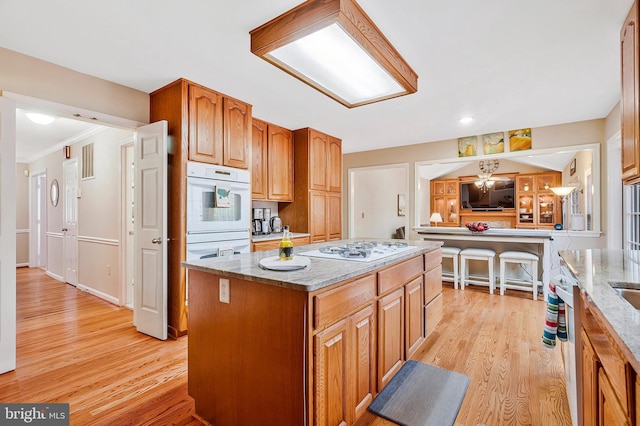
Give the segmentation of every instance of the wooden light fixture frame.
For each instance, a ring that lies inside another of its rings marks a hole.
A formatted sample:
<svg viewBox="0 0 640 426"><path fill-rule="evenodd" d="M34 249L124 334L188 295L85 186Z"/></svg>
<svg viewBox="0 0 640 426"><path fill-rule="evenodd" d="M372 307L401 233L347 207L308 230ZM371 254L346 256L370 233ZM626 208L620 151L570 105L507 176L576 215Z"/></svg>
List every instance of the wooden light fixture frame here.
<svg viewBox="0 0 640 426"><path fill-rule="evenodd" d="M251 52L281 69L344 105L351 108L417 92L418 76L361 8L354 0L308 0L250 32L251 38ZM268 57L268 53L291 42L313 33L336 22L346 32L383 68L403 87L406 91L353 104L347 102L334 93L287 66Z"/></svg>

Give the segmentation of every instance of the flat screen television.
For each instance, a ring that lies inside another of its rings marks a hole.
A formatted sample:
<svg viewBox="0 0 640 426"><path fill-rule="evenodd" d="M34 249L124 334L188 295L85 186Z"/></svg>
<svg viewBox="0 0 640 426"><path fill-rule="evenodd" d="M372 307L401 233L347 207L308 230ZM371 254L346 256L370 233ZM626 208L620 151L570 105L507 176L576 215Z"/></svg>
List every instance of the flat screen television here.
<svg viewBox="0 0 640 426"><path fill-rule="evenodd" d="M460 184L460 197L461 209L486 210L515 209L514 201L515 195L515 184L514 180L501 180L495 182L493 186L484 192L472 182L465 182Z"/></svg>

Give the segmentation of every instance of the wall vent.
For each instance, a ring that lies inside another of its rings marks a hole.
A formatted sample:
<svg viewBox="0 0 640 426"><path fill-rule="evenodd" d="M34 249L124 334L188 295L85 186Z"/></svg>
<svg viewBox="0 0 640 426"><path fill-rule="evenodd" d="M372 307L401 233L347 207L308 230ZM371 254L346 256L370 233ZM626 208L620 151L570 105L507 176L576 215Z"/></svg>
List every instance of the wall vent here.
<svg viewBox="0 0 640 426"><path fill-rule="evenodd" d="M82 179L87 179L94 178L94 144L90 143L82 147Z"/></svg>

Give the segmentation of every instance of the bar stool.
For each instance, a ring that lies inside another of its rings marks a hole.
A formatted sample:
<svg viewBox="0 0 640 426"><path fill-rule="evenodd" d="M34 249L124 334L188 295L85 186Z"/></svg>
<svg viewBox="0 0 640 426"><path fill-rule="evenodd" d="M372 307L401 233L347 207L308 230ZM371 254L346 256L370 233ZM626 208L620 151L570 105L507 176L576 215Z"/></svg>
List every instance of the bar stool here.
<svg viewBox="0 0 640 426"><path fill-rule="evenodd" d="M442 274L442 281L448 281L453 282L454 289L458 289L459 275L459 264L458 259L461 249L456 247L446 247L442 246L442 258L448 258L452 259L453 265L452 271L450 272L443 269Z"/></svg>
<svg viewBox="0 0 640 426"><path fill-rule="evenodd" d="M528 252L514 251L505 251L499 255L500 259L500 294L503 295L506 288L511 289L529 291L533 291L533 300L537 300L538 286L538 265L539 259L537 255ZM508 278L506 275L506 267L507 263L513 263L526 266L526 265L530 265L531 269L531 280L527 280L518 278Z"/></svg>
<svg viewBox="0 0 640 426"><path fill-rule="evenodd" d="M461 276L460 280L461 288L464 290L465 285L472 284L487 285L489 286L490 294L494 293L495 280L494 271L494 265L495 251L489 249L467 248L460 251L460 266ZM469 261L471 260L483 261L487 262L488 270L488 276L471 276L469 273Z"/></svg>

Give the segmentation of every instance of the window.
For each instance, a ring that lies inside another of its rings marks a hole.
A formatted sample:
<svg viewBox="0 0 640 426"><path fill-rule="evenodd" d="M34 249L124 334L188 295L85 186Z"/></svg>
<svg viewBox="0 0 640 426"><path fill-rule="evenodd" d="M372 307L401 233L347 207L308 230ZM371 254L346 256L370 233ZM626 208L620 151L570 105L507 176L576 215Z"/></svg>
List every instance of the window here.
<svg viewBox="0 0 640 426"><path fill-rule="evenodd" d="M640 184L636 184L632 185L625 185L623 199L625 216L624 225L624 232L625 240L624 245L626 250L636 250L640 249Z"/></svg>
<svg viewBox="0 0 640 426"><path fill-rule="evenodd" d="M89 144L82 146L82 179L87 179L95 177L94 172L94 143L89 143Z"/></svg>

